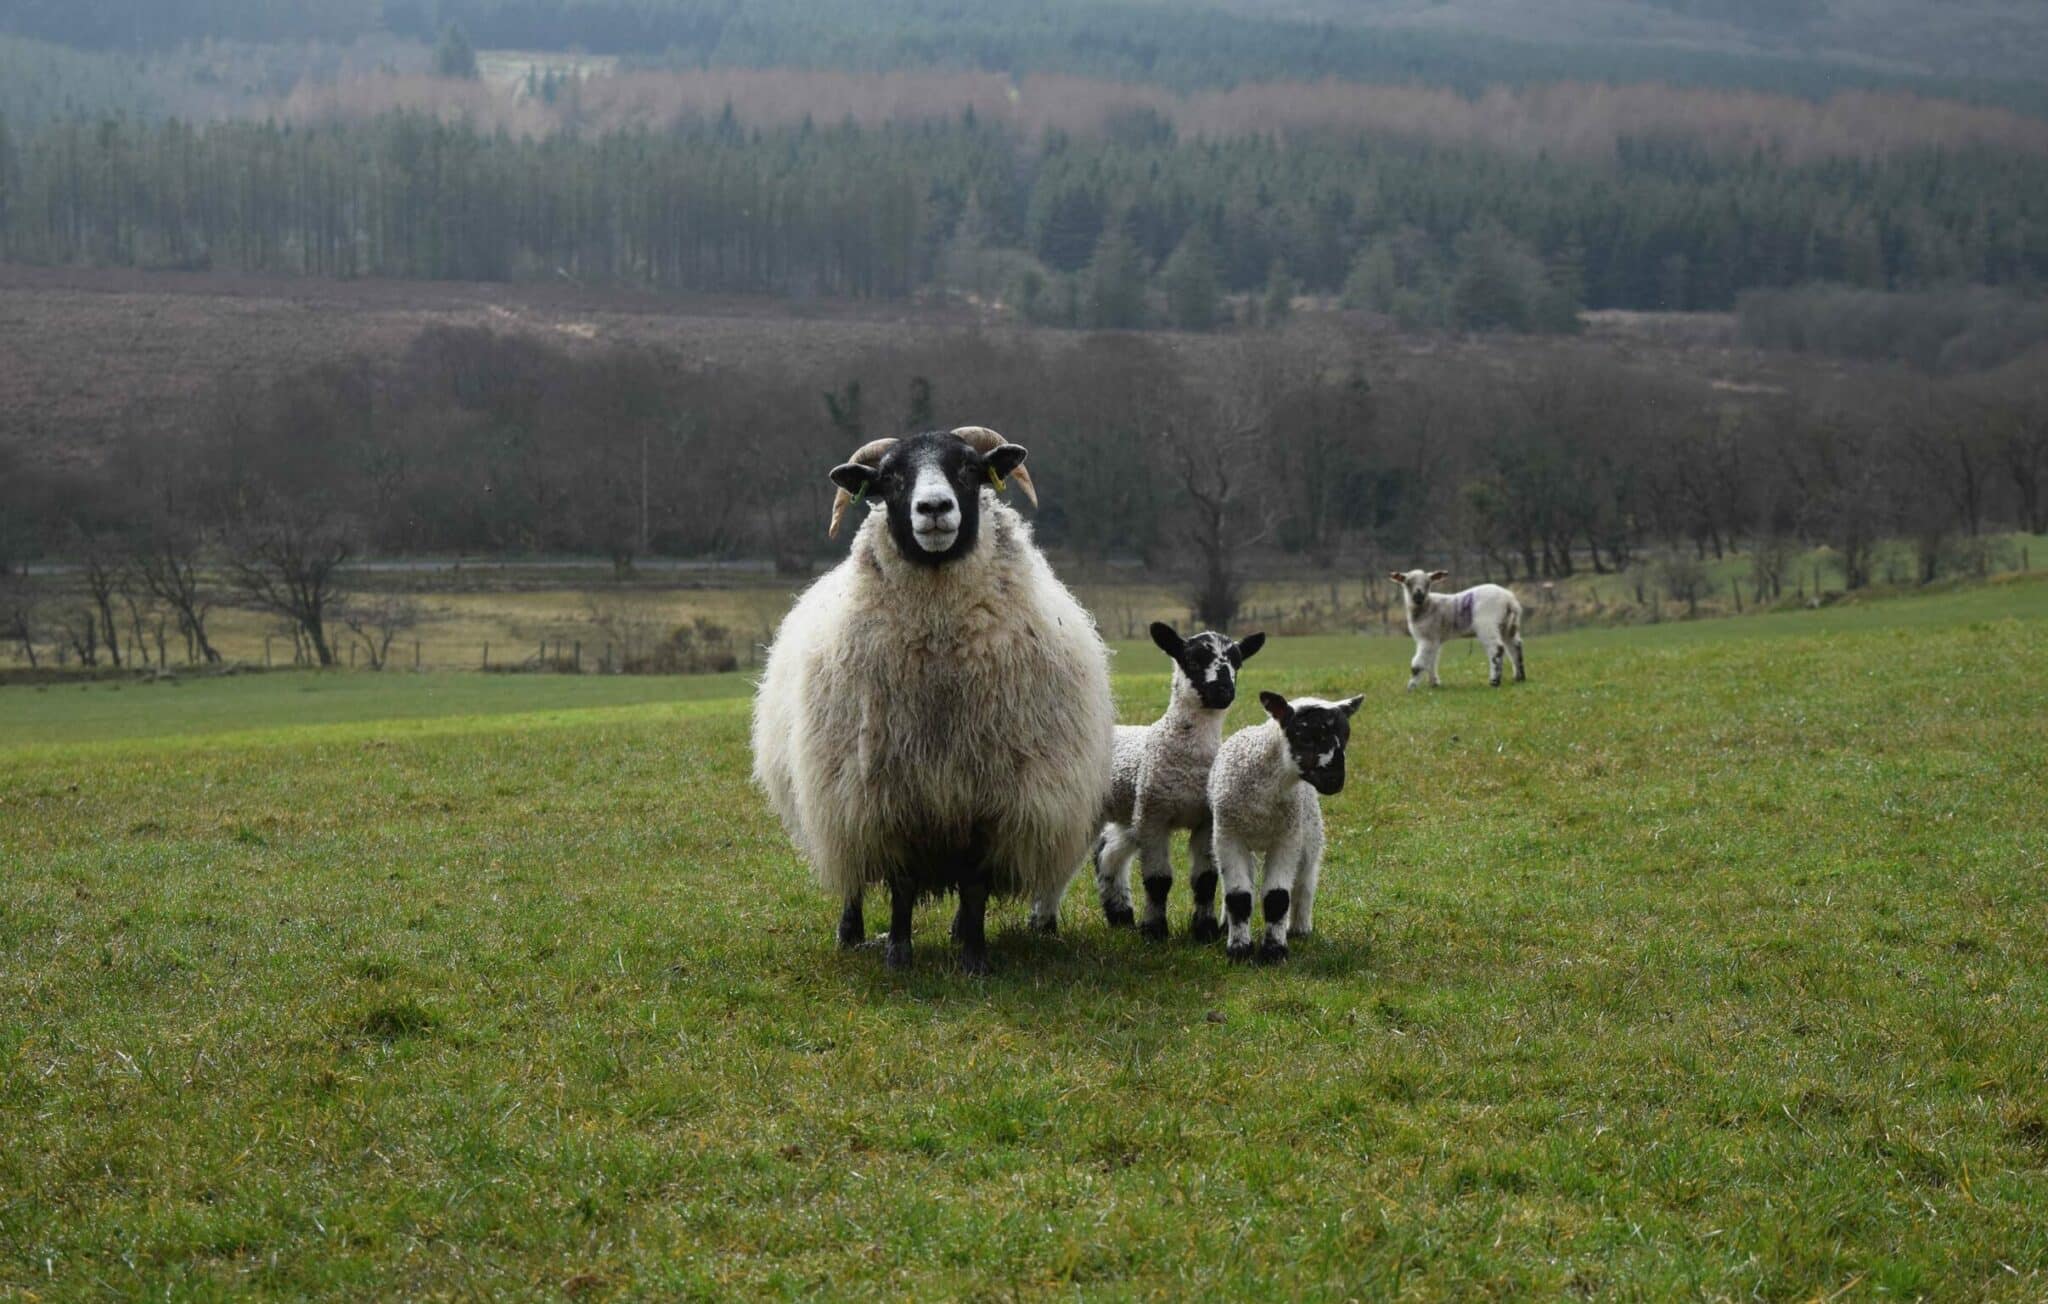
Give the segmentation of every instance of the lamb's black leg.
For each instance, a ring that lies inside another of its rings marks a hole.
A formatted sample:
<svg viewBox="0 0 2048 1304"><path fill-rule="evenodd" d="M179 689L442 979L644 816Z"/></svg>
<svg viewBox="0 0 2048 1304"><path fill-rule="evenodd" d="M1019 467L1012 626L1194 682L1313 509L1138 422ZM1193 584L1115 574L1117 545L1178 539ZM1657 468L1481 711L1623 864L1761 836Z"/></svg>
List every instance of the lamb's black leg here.
<svg viewBox="0 0 2048 1304"><path fill-rule="evenodd" d="M865 943L865 926L862 894L857 892L848 898L838 925L838 945L843 949L857 948Z"/></svg>
<svg viewBox="0 0 2048 1304"><path fill-rule="evenodd" d="M891 882L891 925L884 955L885 964L892 969L908 969L912 960L911 940L913 911L917 895L914 883L907 881Z"/></svg>

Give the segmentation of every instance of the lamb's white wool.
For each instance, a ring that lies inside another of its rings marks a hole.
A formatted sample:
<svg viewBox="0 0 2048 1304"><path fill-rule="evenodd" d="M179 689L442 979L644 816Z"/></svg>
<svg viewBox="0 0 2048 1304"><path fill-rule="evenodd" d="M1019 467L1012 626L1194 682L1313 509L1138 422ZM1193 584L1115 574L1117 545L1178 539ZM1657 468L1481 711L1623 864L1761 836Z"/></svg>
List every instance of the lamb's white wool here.
<svg viewBox="0 0 2048 1304"><path fill-rule="evenodd" d="M1227 950L1232 959L1247 960L1255 954L1250 932L1255 862L1264 856L1262 882L1265 935L1256 953L1264 961L1285 960L1289 938L1311 934L1325 830L1316 794L1341 791L1350 718L1362 699L1332 702L1311 698L1288 700L1263 692L1260 699L1274 719L1231 735L1218 750L1208 782L1214 845L1225 895Z"/></svg>
<svg viewBox="0 0 2048 1304"><path fill-rule="evenodd" d="M927 862L974 855L986 857L992 892L1024 896L1053 909L1099 824L1115 726L1105 650L1091 618L1053 573L1020 517L985 488L978 494L979 532L970 551L941 565L912 563L892 536L888 511L869 513L844 561L801 595L775 635L757 696L753 726L754 775L822 886L857 910L863 888L889 883L899 890L946 891ZM906 897L902 955L909 959Z"/></svg>
<svg viewBox="0 0 2048 1304"><path fill-rule="evenodd" d="M1521 631L1523 607L1511 591L1499 585L1484 584L1453 594L1430 593L1430 585L1446 577L1446 571L1425 572L1419 569L1406 572L1390 572L1390 579L1402 586L1409 630L1416 644L1408 687L1413 690L1426 674L1432 687L1439 686L1438 665L1443 643L1457 638L1477 638L1487 652L1490 684L1496 688L1501 684L1505 659L1512 655L1517 683L1526 679Z"/></svg>
<svg viewBox="0 0 2048 1304"><path fill-rule="evenodd" d="M1218 878L1212 852L1207 786L1210 766L1221 742L1225 716L1234 698L1238 671L1264 644L1264 634L1252 634L1240 643L1213 631L1182 639L1167 625L1152 627L1153 640L1175 662L1166 714L1151 726L1120 733L1111 804L1095 851L1097 887L1105 918L1114 927L1136 924L1128 882L1128 865L1139 856L1147 896L1141 928L1148 937L1163 939L1167 934L1166 907L1172 884L1171 839L1177 831L1190 831L1190 883L1195 904L1190 933L1197 941L1210 941L1221 935L1214 902Z"/></svg>

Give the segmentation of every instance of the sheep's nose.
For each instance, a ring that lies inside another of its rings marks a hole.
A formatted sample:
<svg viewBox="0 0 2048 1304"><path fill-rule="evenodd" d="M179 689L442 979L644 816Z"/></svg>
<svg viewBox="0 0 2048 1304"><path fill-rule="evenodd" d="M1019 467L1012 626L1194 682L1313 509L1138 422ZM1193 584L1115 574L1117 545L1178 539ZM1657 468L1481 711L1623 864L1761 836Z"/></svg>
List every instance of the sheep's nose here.
<svg viewBox="0 0 2048 1304"><path fill-rule="evenodd" d="M955 505L951 498L941 497L919 499L914 505L915 512L921 515L934 516L942 516L951 512Z"/></svg>

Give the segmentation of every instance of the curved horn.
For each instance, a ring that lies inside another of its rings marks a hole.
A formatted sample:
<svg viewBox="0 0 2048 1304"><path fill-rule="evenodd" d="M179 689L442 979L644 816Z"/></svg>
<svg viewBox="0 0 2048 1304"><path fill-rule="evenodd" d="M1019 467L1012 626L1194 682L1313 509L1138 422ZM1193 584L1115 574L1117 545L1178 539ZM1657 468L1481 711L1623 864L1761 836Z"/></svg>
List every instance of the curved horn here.
<svg viewBox="0 0 2048 1304"><path fill-rule="evenodd" d="M984 455L1009 442L997 432L987 427L973 426L955 428L952 433ZM1039 502L1034 483L1027 469L1021 465L1012 472L1011 477L1018 485L1034 508L1038 507Z"/></svg>
<svg viewBox="0 0 2048 1304"><path fill-rule="evenodd" d="M880 438L861 446L848 461L862 465L873 466L879 463L889 448L899 441L894 438ZM853 501L853 495L842 488L836 492L832 508L828 530L828 538L836 539L846 511Z"/></svg>

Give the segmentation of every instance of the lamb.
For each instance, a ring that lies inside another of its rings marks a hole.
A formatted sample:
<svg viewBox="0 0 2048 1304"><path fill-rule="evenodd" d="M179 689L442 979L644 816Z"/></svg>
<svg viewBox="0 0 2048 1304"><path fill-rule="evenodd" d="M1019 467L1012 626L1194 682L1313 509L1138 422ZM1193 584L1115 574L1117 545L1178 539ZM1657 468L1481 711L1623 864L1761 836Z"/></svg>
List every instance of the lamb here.
<svg viewBox="0 0 2048 1304"><path fill-rule="evenodd" d="M1276 693L1262 692L1259 701L1272 719L1231 736L1220 748L1209 780L1215 855L1221 866L1228 918L1226 950L1232 960L1245 961L1255 956L1250 929L1254 857L1264 855L1263 902L1265 933L1255 953L1262 964L1286 960L1289 940L1311 934L1325 830L1315 794L1334 795L1343 789L1350 719L1363 700L1359 696L1335 703L1313 698L1289 700Z"/></svg>
<svg viewBox="0 0 2048 1304"><path fill-rule="evenodd" d="M1452 639L1477 636L1488 655L1491 687L1500 687L1505 657L1512 653L1517 683L1527 680L1521 632L1522 606L1511 590L1495 584L1482 584L1455 594L1432 594L1429 586L1448 577L1445 571L1424 572L1418 569L1405 572L1389 572L1390 578L1405 589L1408 628L1416 643L1408 689L1415 689L1426 672L1431 687L1439 687L1438 661L1443 643Z"/></svg>
<svg viewBox="0 0 2048 1304"><path fill-rule="evenodd" d="M1104 828L1095 849L1097 887L1105 917L1112 927L1130 927L1135 923L1127 875L1129 860L1139 854L1147 899L1141 933L1159 941L1167 936L1166 906L1173 878L1169 844L1176 830L1190 830L1191 885L1195 902L1190 934L1198 941L1214 941L1223 934L1215 911L1216 873L1209 834L1208 775L1222 737L1224 718L1235 699L1236 673L1265 643L1264 633L1254 633L1239 643L1220 633L1203 632L1184 639L1168 624L1154 622L1149 629L1153 641L1175 663L1166 714L1148 728L1119 727L1116 745L1116 767Z"/></svg>
<svg viewBox="0 0 2048 1304"><path fill-rule="evenodd" d="M864 942L863 893L870 886L887 886L892 906L884 963L895 969L910 965L913 908L921 898L957 893L954 933L966 971L987 973L986 904L992 894L1030 897L1038 927L1053 927L1060 895L1099 826L1115 723L1105 648L1089 615L1054 575L1023 520L997 498L1008 475L1036 503L1023 448L980 426L869 442L830 474L839 489L832 512L833 535L850 505L871 496L877 507L859 528L846 559L800 595L774 638L754 705L754 776L821 885L844 902L838 937L844 947Z"/></svg>

